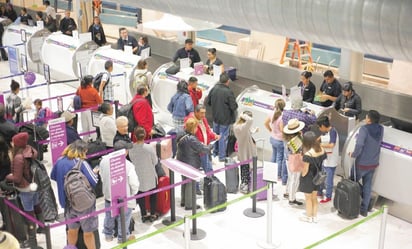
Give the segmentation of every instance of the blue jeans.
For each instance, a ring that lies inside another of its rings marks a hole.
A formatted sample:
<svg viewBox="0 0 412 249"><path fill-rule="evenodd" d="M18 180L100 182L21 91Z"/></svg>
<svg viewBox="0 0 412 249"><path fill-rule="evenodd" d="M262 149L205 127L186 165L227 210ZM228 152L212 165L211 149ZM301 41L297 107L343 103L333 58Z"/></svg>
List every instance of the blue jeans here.
<svg viewBox="0 0 412 249"><path fill-rule="evenodd" d="M334 175L336 168L337 167L331 167L323 166L323 170L325 171L327 176L325 182L321 187L320 191L322 191L325 187L326 191L326 198L332 199L333 185Z"/></svg>
<svg viewBox="0 0 412 249"><path fill-rule="evenodd" d="M288 174L287 163L289 152L287 148L286 142L283 142L284 151L284 155L283 160L284 158L284 163L282 169L282 185L286 185L288 180Z"/></svg>
<svg viewBox="0 0 412 249"><path fill-rule="evenodd" d="M372 186L372 182L375 170L376 169L370 170L365 170L357 169L356 172L356 181L359 182L359 180L362 180L362 184L361 191L362 200L360 210L360 212L367 212L368 210L369 205L371 197ZM353 171L354 167L352 167L351 174L351 179L353 179Z"/></svg>
<svg viewBox="0 0 412 249"><path fill-rule="evenodd" d="M212 164L208 154L202 154L204 155L200 155L201 165L201 166L203 169L205 173L207 173L211 171L213 171Z"/></svg>
<svg viewBox="0 0 412 249"><path fill-rule="evenodd" d="M38 192L20 192L19 195L24 211L31 212L29 211L34 211L34 206L39 204L39 196Z"/></svg>
<svg viewBox="0 0 412 249"><path fill-rule="evenodd" d="M286 161L284 159L284 142L280 140L278 140L272 137L270 137L270 142L272 146L272 153L271 162L276 162L278 166L278 178L282 178L283 174L287 173L286 165Z"/></svg>
<svg viewBox="0 0 412 249"><path fill-rule="evenodd" d="M105 213L104 226L103 233L104 235L109 237L113 235L114 234L115 220L116 218L118 225L118 238L122 238L121 224L120 221L120 214L115 217L111 216L111 211L106 211ZM129 226L132 214L132 209L130 208L126 208L125 212L126 232L126 238L130 235L129 228ZM105 200L105 208L107 208L111 206L111 202Z"/></svg>
<svg viewBox="0 0 412 249"><path fill-rule="evenodd" d="M213 130L216 134L221 135L221 138L215 143L214 148L214 153L212 154L220 156L219 157L219 160L223 161L225 159L226 155L226 150L229 132L229 125L223 125L213 122Z"/></svg>

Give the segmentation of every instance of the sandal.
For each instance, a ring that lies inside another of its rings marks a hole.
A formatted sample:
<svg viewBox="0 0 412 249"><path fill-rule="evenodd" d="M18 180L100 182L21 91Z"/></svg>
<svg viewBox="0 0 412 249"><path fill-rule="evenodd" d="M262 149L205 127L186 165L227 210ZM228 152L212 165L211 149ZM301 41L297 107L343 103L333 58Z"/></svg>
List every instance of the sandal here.
<svg viewBox="0 0 412 249"><path fill-rule="evenodd" d="M145 215L147 216L142 216L142 222L145 223L147 221L151 221L151 216L149 215Z"/></svg>
<svg viewBox="0 0 412 249"><path fill-rule="evenodd" d="M151 222L155 221L160 217L156 214L154 214L150 216L150 220Z"/></svg>

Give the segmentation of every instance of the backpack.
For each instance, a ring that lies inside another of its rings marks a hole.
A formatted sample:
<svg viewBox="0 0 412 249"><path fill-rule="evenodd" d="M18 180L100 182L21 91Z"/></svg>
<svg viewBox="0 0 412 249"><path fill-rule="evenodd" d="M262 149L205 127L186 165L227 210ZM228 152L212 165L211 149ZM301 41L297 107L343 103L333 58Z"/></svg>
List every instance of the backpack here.
<svg viewBox="0 0 412 249"><path fill-rule="evenodd" d="M145 73L141 74L143 73L136 74L134 80L133 85L133 89L136 89L138 85L143 84L147 85L148 87L148 79L146 73L145 71Z"/></svg>
<svg viewBox="0 0 412 249"><path fill-rule="evenodd" d="M134 117L133 110L134 103L135 104L144 99L137 99L125 105L124 105L118 109L117 116L117 117L122 116L124 116L128 118L128 130L129 132L133 132L134 128L138 126L138 124Z"/></svg>
<svg viewBox="0 0 412 249"><path fill-rule="evenodd" d="M97 74L93 79L92 83L94 88L97 89L98 92L99 90L102 79L103 75L107 73L105 72L101 72ZM109 82L110 77L103 88L103 92L104 91Z"/></svg>
<svg viewBox="0 0 412 249"><path fill-rule="evenodd" d="M37 191L41 191L51 186L51 182L47 172L46 168L43 163L36 159L27 159L30 163L30 169L32 177L32 181L30 182L33 182L37 184Z"/></svg>
<svg viewBox="0 0 412 249"><path fill-rule="evenodd" d="M81 109L82 105L81 97L79 95L75 95L73 99L73 107L76 111L77 110Z"/></svg>
<svg viewBox="0 0 412 249"><path fill-rule="evenodd" d="M83 162L83 160L79 160L73 168L65 175L64 180L64 190L66 195L67 201L68 199L70 205L75 211L79 212L83 212L95 205L96 199L95 195L91 186L86 176L82 173L80 169Z"/></svg>

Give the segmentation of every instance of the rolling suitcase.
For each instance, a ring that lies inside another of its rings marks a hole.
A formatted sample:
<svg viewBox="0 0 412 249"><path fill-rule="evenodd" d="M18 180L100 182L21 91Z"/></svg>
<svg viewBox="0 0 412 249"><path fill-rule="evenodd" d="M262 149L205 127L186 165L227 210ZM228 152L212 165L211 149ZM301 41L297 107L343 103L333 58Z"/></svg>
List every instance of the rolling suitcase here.
<svg viewBox="0 0 412 249"><path fill-rule="evenodd" d="M226 185L227 193L237 193L239 189L239 171L238 167L236 167L231 169L225 170L225 181ZM229 166L232 165L236 163L232 158L226 158L225 162L225 166Z"/></svg>
<svg viewBox="0 0 412 249"><path fill-rule="evenodd" d="M360 187L358 183L354 181L347 179L342 179L337 185L333 202L334 207L338 210L338 214L344 218L348 219L352 219L357 218L360 212L361 197L360 196Z"/></svg>
<svg viewBox="0 0 412 249"><path fill-rule="evenodd" d="M157 201L156 212L161 215L166 214L170 209L170 190L166 190L157 193ZM158 184L157 188L165 187L170 185L170 181L169 177L165 176L161 177L160 176L158 180ZM150 210L150 196L146 196L145 199L145 205L147 210Z"/></svg>
<svg viewBox="0 0 412 249"><path fill-rule="evenodd" d="M225 203L227 200L226 186L217 178L214 176L210 176L212 177L205 177L204 180L204 205L206 209L209 209L221 204ZM216 212L222 211L226 210L226 206L222 208L215 211Z"/></svg>
<svg viewBox="0 0 412 249"><path fill-rule="evenodd" d="M28 239L27 228L25 218L17 212L10 208L3 200L6 199L16 206L22 209L19 197L15 195L13 196L6 196L0 195L0 210L2 214L3 218L4 226L5 230L14 235L19 242L22 242Z"/></svg>

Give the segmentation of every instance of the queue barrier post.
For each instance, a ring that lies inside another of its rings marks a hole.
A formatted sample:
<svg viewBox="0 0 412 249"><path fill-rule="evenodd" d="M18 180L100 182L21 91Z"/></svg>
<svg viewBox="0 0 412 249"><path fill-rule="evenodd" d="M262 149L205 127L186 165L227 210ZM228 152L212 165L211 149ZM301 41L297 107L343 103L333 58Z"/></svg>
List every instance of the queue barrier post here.
<svg viewBox="0 0 412 249"><path fill-rule="evenodd" d="M272 222L273 204L272 202L273 198L272 194L273 190L273 182L267 182L268 189L267 192L267 220L266 237L266 241L262 242L258 242L258 244L261 248L268 249L274 249L279 247L281 243L276 243L275 245L272 241Z"/></svg>
<svg viewBox="0 0 412 249"><path fill-rule="evenodd" d="M48 225L47 225L44 227L45 231L46 243L47 249L52 249L51 234L50 230L50 226Z"/></svg>
<svg viewBox="0 0 412 249"><path fill-rule="evenodd" d="M379 242L378 247L379 249L383 249L384 247L385 238L386 228L387 222L388 208L385 204L382 208L383 208L383 212L382 216L380 229Z"/></svg>
<svg viewBox="0 0 412 249"><path fill-rule="evenodd" d="M185 244L185 248L188 249L190 248L190 235L191 237L190 232L191 234L190 229L190 220L186 215L184 218L184 232Z"/></svg>
<svg viewBox="0 0 412 249"><path fill-rule="evenodd" d="M256 195L253 195L252 200L252 208L249 208L243 211L244 215L251 218L257 218L262 217L265 213L262 209L258 209L256 206L257 198L256 200ZM253 187L252 190L253 192L256 191L257 187L257 156L255 156L252 158L253 166L253 170L252 168L253 173L252 180Z"/></svg>

